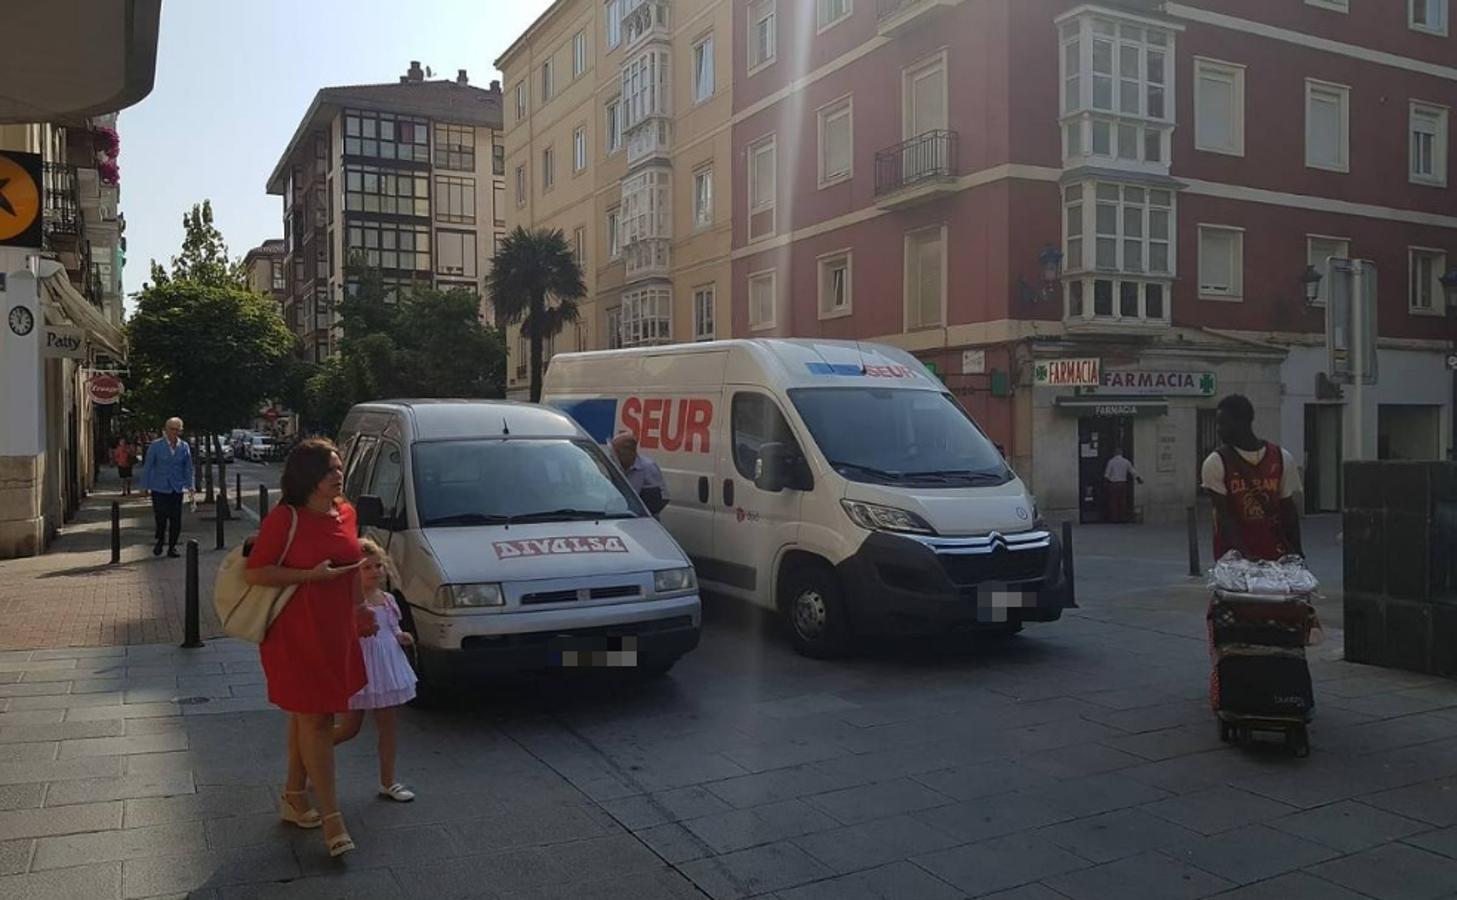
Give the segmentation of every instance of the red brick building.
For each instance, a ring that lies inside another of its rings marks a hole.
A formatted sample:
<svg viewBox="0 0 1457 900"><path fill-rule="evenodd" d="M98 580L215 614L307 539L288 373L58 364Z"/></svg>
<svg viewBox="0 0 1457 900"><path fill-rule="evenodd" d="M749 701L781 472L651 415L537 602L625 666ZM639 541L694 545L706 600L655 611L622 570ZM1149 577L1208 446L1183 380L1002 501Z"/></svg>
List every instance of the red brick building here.
<svg viewBox="0 0 1457 900"><path fill-rule="evenodd" d="M1432 459L1452 452L1452 382L1444 358L1457 329L1444 316L1443 276L1457 267L1457 195L1450 170L1457 64L1447 0L1211 0L1078 3L1067 0L750 0L735 4L735 33L746 37L734 55L733 335L876 339L908 348L928 362L1008 453L1052 514L1100 518L1103 462L1120 445L1145 476L1135 504L1150 519L1175 517L1193 499L1199 461L1213 445L1213 408L1219 395L1239 391L1252 397L1260 433L1286 445L1302 463L1309 510L1338 509L1340 460L1383 456ZM1333 279L1324 277L1315 303L1307 303L1303 274L1332 256L1370 260L1378 270L1379 381L1361 392L1329 386L1324 301ZM1043 362L1096 358L1101 382L1091 387L1051 386Z"/></svg>

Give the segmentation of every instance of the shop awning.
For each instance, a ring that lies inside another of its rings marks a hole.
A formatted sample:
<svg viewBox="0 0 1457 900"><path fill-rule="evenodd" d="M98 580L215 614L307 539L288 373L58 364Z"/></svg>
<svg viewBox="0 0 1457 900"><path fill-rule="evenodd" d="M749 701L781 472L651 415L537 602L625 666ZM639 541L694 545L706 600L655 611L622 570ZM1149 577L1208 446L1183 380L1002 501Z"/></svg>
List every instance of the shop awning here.
<svg viewBox="0 0 1457 900"><path fill-rule="evenodd" d="M39 281L44 288L45 296L75 325L85 329L89 338L106 350L108 354L119 361L125 358L125 342L122 332L76 290L63 271Z"/></svg>
<svg viewBox="0 0 1457 900"><path fill-rule="evenodd" d="M1167 398L1143 396L1120 397L1100 394L1055 397L1054 404L1059 410L1073 415L1149 417L1166 415L1168 411Z"/></svg>

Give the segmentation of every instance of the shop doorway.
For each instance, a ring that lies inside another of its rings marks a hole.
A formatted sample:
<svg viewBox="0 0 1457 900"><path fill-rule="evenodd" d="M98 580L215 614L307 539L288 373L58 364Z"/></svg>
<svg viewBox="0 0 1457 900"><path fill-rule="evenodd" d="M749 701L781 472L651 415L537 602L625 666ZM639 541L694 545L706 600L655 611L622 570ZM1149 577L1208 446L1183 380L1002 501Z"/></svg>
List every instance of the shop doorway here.
<svg viewBox="0 0 1457 900"><path fill-rule="evenodd" d="M1078 446L1080 522L1084 524L1108 522L1108 499L1103 476L1107 462L1116 448L1121 448L1125 457L1136 465L1133 443L1133 418L1128 416L1093 416L1079 418L1079 442ZM1128 510L1136 510L1135 485L1129 482Z"/></svg>
<svg viewBox="0 0 1457 900"><path fill-rule="evenodd" d="M1340 475L1342 464L1342 406L1333 404L1306 404L1305 409L1304 443L1305 447L1304 475L1305 513L1339 512L1341 508L1341 490Z"/></svg>

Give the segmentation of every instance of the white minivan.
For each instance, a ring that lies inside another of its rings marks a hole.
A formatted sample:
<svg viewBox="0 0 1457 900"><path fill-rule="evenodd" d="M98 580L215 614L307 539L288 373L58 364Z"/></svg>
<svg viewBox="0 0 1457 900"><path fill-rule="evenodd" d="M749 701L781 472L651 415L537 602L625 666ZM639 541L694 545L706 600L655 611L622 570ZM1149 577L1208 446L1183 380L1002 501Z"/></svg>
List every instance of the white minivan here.
<svg viewBox="0 0 1457 900"><path fill-rule="evenodd" d="M849 649L857 636L924 634L965 627L1010 634L1026 621L1055 621L1072 601L1059 538L1040 518L1034 500L998 450L941 383L911 354L884 345L826 340L754 339L560 355L550 361L542 400L568 413L599 443L624 430L637 434L640 451L662 467L671 501L660 518L691 557L704 587L785 613L796 648L811 656L831 656Z"/></svg>
<svg viewBox="0 0 1457 900"><path fill-rule="evenodd" d="M406 629L416 637L416 668L425 687L467 681L488 671L624 665L652 673L664 672L699 643L701 610L694 570L680 547L646 509L605 452L567 416L545 407L501 401L375 401L353 406L340 429L339 446L345 465L344 494L356 507L362 533L382 544L402 577L396 586Z"/></svg>

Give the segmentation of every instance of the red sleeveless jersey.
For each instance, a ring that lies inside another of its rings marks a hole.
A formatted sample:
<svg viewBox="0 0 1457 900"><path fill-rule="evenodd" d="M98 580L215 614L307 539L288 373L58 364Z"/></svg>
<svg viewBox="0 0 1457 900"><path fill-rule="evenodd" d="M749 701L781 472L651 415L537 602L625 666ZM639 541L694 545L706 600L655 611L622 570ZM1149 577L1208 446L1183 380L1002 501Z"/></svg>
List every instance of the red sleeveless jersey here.
<svg viewBox="0 0 1457 900"><path fill-rule="evenodd" d="M1290 552L1282 525L1280 507L1284 468L1283 453L1277 445L1265 441L1265 452L1258 464L1252 465L1233 447L1226 445L1219 448L1218 452L1224 464L1224 484L1232 518L1238 527L1251 559L1277 560ZM1221 525L1216 516L1214 539L1215 559L1219 559L1234 546L1221 532Z"/></svg>

